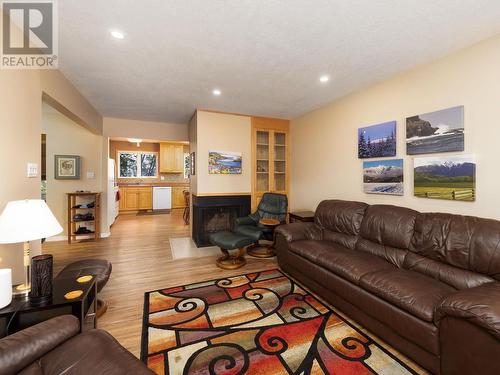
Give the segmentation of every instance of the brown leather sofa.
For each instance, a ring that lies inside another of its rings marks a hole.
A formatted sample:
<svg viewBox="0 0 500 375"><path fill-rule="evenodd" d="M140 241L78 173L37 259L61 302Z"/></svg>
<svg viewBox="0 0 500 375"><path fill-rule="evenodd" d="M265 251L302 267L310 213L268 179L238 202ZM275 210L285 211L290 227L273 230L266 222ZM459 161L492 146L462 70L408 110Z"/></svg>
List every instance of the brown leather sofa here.
<svg viewBox="0 0 500 375"><path fill-rule="evenodd" d="M105 374L110 375L129 375L155 374L124 348L110 335L106 332L101 330L89 330L79 335L80 324L77 318L69 315L54 318L28 328L0 340L0 374L5 375L17 374L28 375L54 375L58 374L93 375Z"/></svg>
<svg viewBox="0 0 500 375"><path fill-rule="evenodd" d="M319 204L313 223L295 223L277 227L277 254L280 267L340 310L425 368L436 374L500 374L500 221L438 213L422 213L406 208L387 205L369 205L359 202L328 200Z"/></svg>

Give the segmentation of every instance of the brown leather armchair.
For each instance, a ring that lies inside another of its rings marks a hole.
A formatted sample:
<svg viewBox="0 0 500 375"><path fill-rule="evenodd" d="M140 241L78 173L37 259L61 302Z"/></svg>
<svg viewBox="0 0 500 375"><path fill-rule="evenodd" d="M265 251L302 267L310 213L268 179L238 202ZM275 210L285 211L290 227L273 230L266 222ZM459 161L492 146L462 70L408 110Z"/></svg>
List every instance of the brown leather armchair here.
<svg viewBox="0 0 500 375"><path fill-rule="evenodd" d="M86 374L122 375L153 374L147 367L124 348L110 335L106 332L101 330L89 330L79 335L79 320L70 314L51 319L16 333L0 340L0 374L5 375L17 374L26 375Z"/></svg>

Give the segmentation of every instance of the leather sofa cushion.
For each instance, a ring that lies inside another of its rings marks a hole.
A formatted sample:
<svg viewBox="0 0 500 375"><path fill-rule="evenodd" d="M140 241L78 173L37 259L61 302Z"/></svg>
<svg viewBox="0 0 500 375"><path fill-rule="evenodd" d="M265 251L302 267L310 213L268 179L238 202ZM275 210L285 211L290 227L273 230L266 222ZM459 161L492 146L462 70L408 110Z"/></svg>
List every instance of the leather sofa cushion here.
<svg viewBox="0 0 500 375"><path fill-rule="evenodd" d="M410 250L423 256L432 259L457 267L486 275L500 281L500 221L457 215L438 213L422 213L417 216L415 227L415 232L410 245Z"/></svg>
<svg viewBox="0 0 500 375"><path fill-rule="evenodd" d="M402 268L405 258L409 250L404 250L396 248L389 246L381 245L365 239L361 238L356 242L355 248L357 251L364 252L374 255L383 259L398 267L398 268Z"/></svg>
<svg viewBox="0 0 500 375"><path fill-rule="evenodd" d="M291 251L320 266L350 281L355 284L359 284L361 277L375 271L396 269L393 265L376 256L366 253L350 250L332 242L322 241L313 241L305 240L293 242L290 247Z"/></svg>
<svg viewBox="0 0 500 375"><path fill-rule="evenodd" d="M360 236L366 239L381 245L389 246L402 249L408 249L413 235L414 225L418 212L407 208L388 205L372 205L367 208L361 225Z"/></svg>
<svg viewBox="0 0 500 375"><path fill-rule="evenodd" d="M337 200L325 200L320 203L316 211L314 220L316 224L325 229L335 232L356 236L359 232L365 211L368 206L366 203Z"/></svg>
<svg viewBox="0 0 500 375"><path fill-rule="evenodd" d="M424 274L447 284L457 289L466 289L478 286L495 281L495 280L485 275L466 270L443 263L439 261L433 260L411 252L408 253L404 260L403 268Z"/></svg>
<svg viewBox="0 0 500 375"><path fill-rule="evenodd" d="M432 322L436 309L446 297L457 290L448 285L416 272L400 269L386 270L365 274L360 281L360 286L366 290L412 314L427 322Z"/></svg>

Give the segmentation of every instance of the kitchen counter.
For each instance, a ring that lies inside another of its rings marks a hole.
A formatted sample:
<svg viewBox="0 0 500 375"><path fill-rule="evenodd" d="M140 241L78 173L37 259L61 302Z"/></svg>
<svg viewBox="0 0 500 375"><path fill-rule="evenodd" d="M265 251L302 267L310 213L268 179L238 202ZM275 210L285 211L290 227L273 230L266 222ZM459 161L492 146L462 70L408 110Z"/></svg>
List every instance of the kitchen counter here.
<svg viewBox="0 0 500 375"><path fill-rule="evenodd" d="M158 182L154 181L156 182L149 182L151 183L144 182L139 184L135 183L118 183L119 188L120 187L153 187L157 186L174 187L189 187L189 182L174 182L162 181Z"/></svg>

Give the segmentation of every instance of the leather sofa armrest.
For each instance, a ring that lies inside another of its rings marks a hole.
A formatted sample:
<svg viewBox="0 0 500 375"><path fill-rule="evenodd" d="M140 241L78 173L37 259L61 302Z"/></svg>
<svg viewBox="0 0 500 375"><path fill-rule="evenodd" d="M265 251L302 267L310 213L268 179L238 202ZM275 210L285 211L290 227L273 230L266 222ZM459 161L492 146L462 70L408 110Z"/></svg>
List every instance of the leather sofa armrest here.
<svg viewBox="0 0 500 375"><path fill-rule="evenodd" d="M471 323L482 328L500 340L500 282L491 282L477 287L461 290L448 296L440 305L437 310L435 316L435 321L437 325L445 317L452 317L466 320Z"/></svg>
<svg viewBox="0 0 500 375"><path fill-rule="evenodd" d="M239 217L235 219L235 223L237 226L244 225L256 225L256 222L249 216L245 216L243 217Z"/></svg>
<svg viewBox="0 0 500 375"><path fill-rule="evenodd" d="M64 315L48 320L15 333L0 340L0 374L13 374L18 372L61 344L75 335L79 334L80 328L79 320L75 317L71 315Z"/></svg>
<svg viewBox="0 0 500 375"><path fill-rule="evenodd" d="M322 240L322 232L320 228L314 223L310 222L296 222L289 224L285 225L281 225L276 228L276 234L284 237L287 242L291 242L301 240Z"/></svg>

